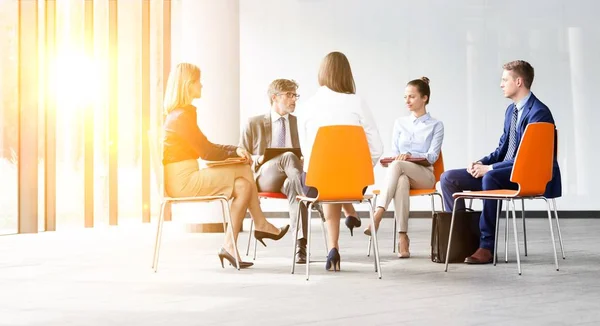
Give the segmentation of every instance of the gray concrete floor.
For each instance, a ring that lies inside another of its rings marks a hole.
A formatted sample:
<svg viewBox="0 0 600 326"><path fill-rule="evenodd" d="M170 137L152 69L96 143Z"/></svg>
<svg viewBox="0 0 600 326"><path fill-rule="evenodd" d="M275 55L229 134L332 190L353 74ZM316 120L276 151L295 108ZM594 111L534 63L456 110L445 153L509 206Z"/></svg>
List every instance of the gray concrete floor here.
<svg viewBox="0 0 600 326"><path fill-rule="evenodd" d="M522 257L523 276L517 274L513 242L509 248L509 263L481 266L451 265L448 273L444 273L442 265L429 261L430 219L411 219L411 259L400 260L391 252L392 220L385 219L380 232L383 279L379 280L374 272L372 260L366 256L367 238L360 230L354 237L342 226L341 244L342 272L336 273L324 271L325 251L318 223L313 224L313 259L311 280L307 282L304 276L304 266L299 266L295 275L290 275L291 234L278 242L269 241L267 248L259 247L255 266L239 272L229 266L221 270L216 253L222 243L222 234L191 234L183 232L183 225L177 221L166 223L159 271L155 275L150 268L156 225L125 225L109 228L69 230L29 235L0 236L0 325L299 325L306 324L329 325L477 325L506 324L549 325L600 324L600 248L598 244L600 221L591 219L561 220L567 259L560 259L560 271L555 271L547 221L543 219L528 219L529 257ZM244 252L248 231L240 236L240 251ZM287 220L273 219L274 224L283 225Z"/></svg>

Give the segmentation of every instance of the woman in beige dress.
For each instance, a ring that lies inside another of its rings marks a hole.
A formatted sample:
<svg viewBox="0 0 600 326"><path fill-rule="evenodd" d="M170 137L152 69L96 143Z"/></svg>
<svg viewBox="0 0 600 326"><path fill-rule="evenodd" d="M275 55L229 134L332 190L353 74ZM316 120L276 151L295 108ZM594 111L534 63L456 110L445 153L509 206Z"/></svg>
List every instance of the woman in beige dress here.
<svg viewBox="0 0 600 326"><path fill-rule="evenodd" d="M247 209L255 223L254 237L264 244L263 239L280 240L289 229L289 225L278 229L267 221L260 207L257 190L251 166L252 160L250 155L245 149L228 145L220 145L211 143L198 127L196 108L191 104L193 99L201 98L202 85L200 80L201 72L197 66L187 63L180 63L170 74L165 92L164 107L166 116L164 124L164 143L163 162L165 169L165 188L168 195L174 197L212 196L221 195L232 199L230 207L231 217L231 225L227 229L224 243L218 254L222 267L224 258L235 268L237 246L232 242L231 231L236 243ZM235 157L244 157L247 163L199 169L198 158L209 161L219 161ZM254 265L249 262L240 262L240 268L246 268Z"/></svg>

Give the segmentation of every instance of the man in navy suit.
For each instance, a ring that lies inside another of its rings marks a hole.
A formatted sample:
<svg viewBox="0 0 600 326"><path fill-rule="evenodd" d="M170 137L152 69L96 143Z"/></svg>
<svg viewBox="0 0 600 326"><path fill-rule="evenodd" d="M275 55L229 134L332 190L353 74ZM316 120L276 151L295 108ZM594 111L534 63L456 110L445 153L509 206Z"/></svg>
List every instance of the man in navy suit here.
<svg viewBox="0 0 600 326"><path fill-rule="evenodd" d="M510 181L514 161L521 138L527 125L534 122L547 122L555 124L550 110L530 90L534 77L534 68L527 62L518 60L507 63L503 67L501 86L505 97L513 101L506 110L504 124L504 129L497 148L487 156L477 161L473 162L465 169L447 170L441 177L441 184L446 210L452 211L454 203L452 195L456 192L467 190L473 191L503 189L518 189L518 185ZM479 249L464 261L468 264L486 264L492 262L495 236L497 200L484 200L480 221L481 236ZM559 197L561 193L561 179L555 151L553 177L546 187L545 196L549 198ZM464 200L457 200L457 210L465 208Z"/></svg>

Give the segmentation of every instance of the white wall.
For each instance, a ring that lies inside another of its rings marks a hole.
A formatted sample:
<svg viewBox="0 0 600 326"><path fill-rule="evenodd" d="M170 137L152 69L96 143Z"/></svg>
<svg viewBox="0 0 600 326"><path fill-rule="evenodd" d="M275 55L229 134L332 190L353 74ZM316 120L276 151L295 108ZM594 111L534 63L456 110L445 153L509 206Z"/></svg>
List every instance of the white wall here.
<svg viewBox="0 0 600 326"><path fill-rule="evenodd" d="M499 86L503 63L517 59L527 60L535 67L536 75L532 90L552 111L559 130L559 159L563 180L563 197L559 202L559 210L600 210L600 201L594 199L592 192L600 180L600 175L592 169L600 160L595 144L600 138L593 129L600 119L599 107L593 100L600 88L600 30L596 15L600 10L600 1L539 0L519 1L432 0L412 1L388 0L240 0L240 119L242 123L250 116L268 111L267 86L274 78L292 78L300 83L301 104L317 90L317 70L322 57L332 51L344 52L351 62L357 85L357 93L366 99L375 115L380 132L389 151L393 119L408 114L403 103L403 90L407 81L425 75L431 79L432 97L428 110L445 124L444 154L446 169L465 167L467 162L483 157L495 148L502 131L504 113L509 101L503 97ZM429 210L429 200L412 200L414 210ZM376 173L378 183L383 182L384 170L378 166ZM541 204L531 203L530 208L543 208Z"/></svg>
<svg viewBox="0 0 600 326"><path fill-rule="evenodd" d="M212 142L220 144L237 144L239 137L240 110L239 83L239 0L180 0L172 2L172 67L181 62L188 62L199 66L201 70L201 77L203 86L201 99L194 101L198 115L198 123L201 129ZM189 217L191 221L211 222L221 222L221 209L218 203L207 204L187 203L173 206L173 215Z"/></svg>
<svg viewBox="0 0 600 326"><path fill-rule="evenodd" d="M181 62L189 62L199 66L202 72L202 98L195 101L194 105L198 108L198 124L203 131L211 141L223 144L237 144L239 137L239 93L239 20L238 16L239 8L238 0L181 0L173 2L173 19L172 44L173 50L172 67Z"/></svg>

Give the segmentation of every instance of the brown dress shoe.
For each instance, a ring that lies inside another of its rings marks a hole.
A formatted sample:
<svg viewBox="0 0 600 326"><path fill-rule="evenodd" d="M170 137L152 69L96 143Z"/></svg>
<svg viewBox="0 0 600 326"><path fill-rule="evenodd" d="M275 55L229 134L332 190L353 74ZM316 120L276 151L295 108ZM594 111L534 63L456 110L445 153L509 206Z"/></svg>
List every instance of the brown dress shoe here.
<svg viewBox="0 0 600 326"><path fill-rule="evenodd" d="M298 264L306 264L306 260L307 256L306 249L307 242L306 239L299 239L297 242L296 262Z"/></svg>
<svg viewBox="0 0 600 326"><path fill-rule="evenodd" d="M492 263L493 259L493 255L491 251L487 249L482 248L478 248L476 252L469 257L466 258L464 262L467 264L487 264Z"/></svg>

